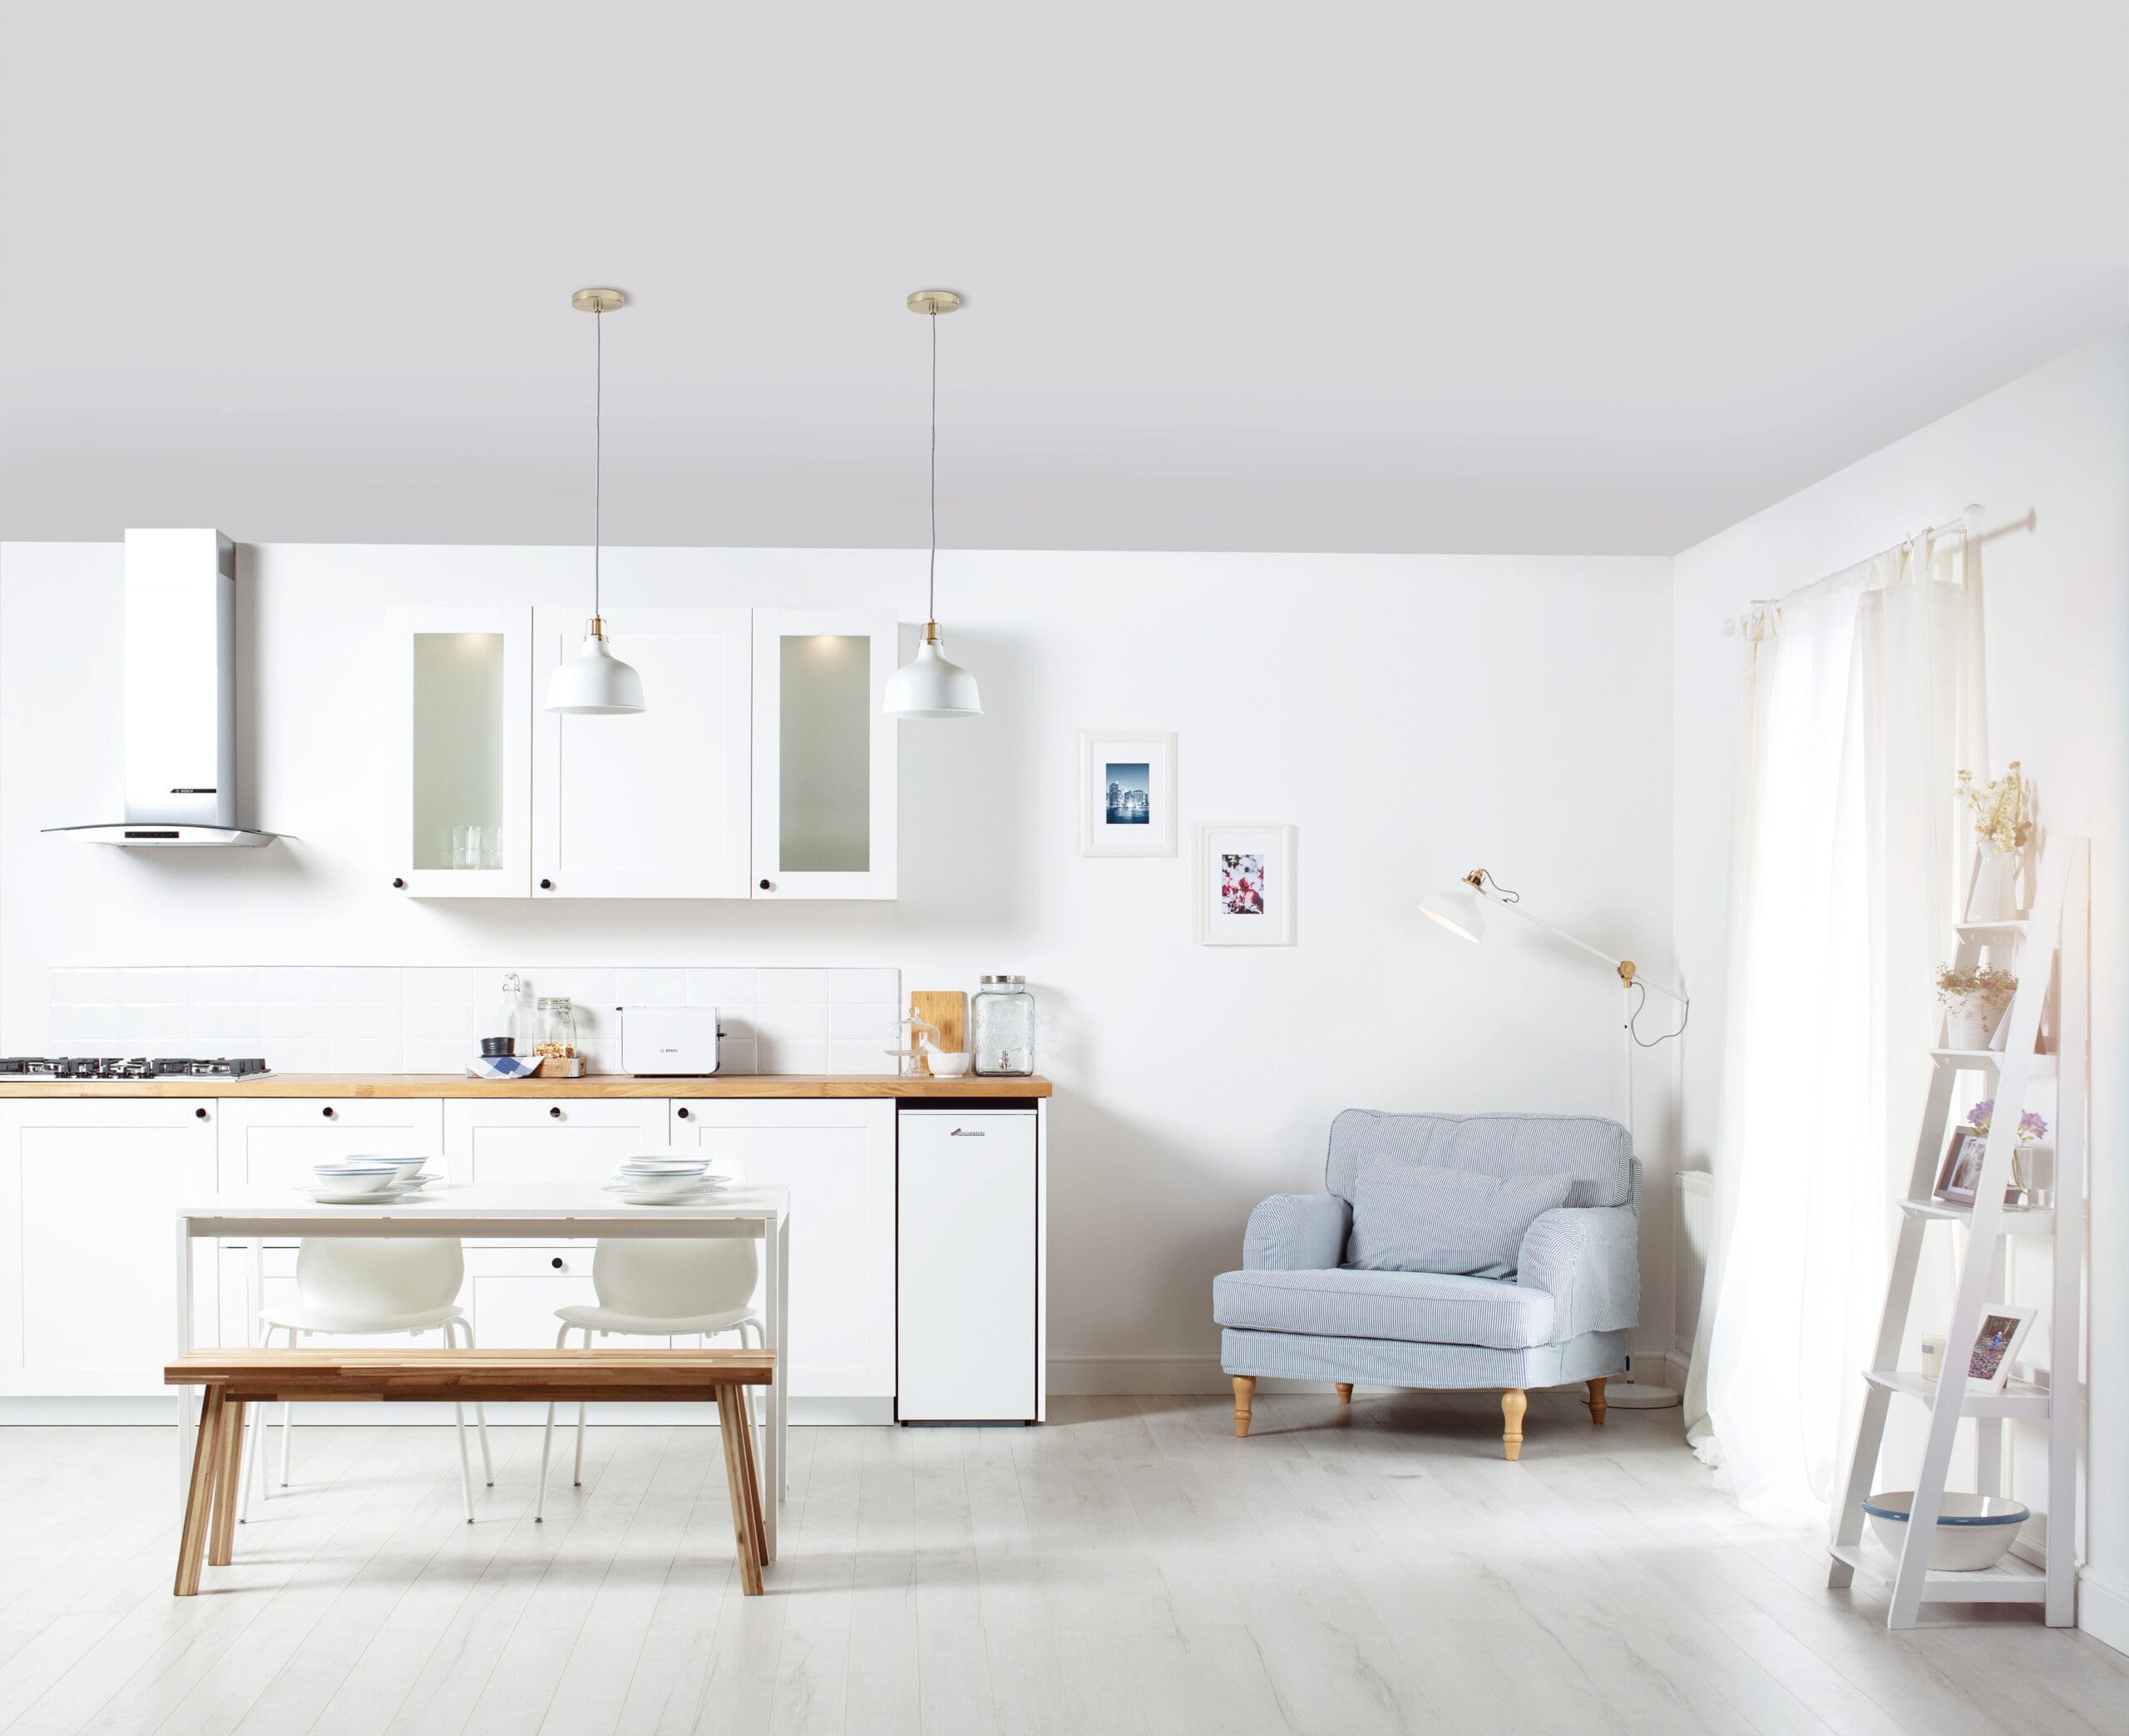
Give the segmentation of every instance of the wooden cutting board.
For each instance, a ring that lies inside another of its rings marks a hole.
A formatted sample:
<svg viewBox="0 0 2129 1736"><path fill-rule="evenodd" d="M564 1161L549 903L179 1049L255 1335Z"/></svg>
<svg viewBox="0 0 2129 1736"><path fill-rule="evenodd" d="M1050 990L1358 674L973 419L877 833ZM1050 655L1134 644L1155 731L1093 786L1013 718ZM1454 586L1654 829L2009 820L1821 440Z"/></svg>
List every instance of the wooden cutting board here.
<svg viewBox="0 0 2129 1736"><path fill-rule="evenodd" d="M911 991L910 1007L915 1016L937 1028L936 1044L941 1052L951 1053L964 1053L966 1047L966 994L961 991ZM928 1060L925 1070L930 1073Z"/></svg>

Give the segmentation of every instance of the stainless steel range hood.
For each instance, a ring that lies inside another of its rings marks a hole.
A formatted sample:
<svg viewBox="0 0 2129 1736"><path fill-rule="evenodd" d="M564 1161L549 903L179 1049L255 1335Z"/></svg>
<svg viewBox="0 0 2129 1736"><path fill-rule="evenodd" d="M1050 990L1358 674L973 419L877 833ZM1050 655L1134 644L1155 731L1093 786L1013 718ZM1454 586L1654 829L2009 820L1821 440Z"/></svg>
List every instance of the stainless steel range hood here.
<svg viewBox="0 0 2129 1736"><path fill-rule="evenodd" d="M123 667L125 816L123 822L47 828L52 834L84 841L146 846L262 846L277 836L236 824L234 545L215 530L152 530L126 532Z"/></svg>

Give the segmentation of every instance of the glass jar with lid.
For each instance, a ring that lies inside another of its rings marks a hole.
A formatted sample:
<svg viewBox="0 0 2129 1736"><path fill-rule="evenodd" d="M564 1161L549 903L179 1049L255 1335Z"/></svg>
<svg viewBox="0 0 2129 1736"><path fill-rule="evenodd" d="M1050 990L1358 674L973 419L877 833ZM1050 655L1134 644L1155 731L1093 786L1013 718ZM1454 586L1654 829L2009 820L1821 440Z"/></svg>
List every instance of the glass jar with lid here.
<svg viewBox="0 0 2129 1736"><path fill-rule="evenodd" d="M1021 975L985 974L971 1005L971 1047L974 1073L988 1076L1026 1076L1034 1073L1035 1002Z"/></svg>
<svg viewBox="0 0 2129 1736"><path fill-rule="evenodd" d="M553 1075L573 1073L577 1054L577 1031L571 1001L568 997L541 997L537 1002L536 1038L533 1052L546 1063L543 1071Z"/></svg>

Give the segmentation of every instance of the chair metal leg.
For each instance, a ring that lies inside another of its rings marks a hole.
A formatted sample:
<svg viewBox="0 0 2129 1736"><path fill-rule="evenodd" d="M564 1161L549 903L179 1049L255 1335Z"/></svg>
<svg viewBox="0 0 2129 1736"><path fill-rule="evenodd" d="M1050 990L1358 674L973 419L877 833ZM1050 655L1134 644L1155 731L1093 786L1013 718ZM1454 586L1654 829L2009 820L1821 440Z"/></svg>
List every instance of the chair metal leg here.
<svg viewBox="0 0 2129 1736"><path fill-rule="evenodd" d="M494 1487L495 1480L491 1448L486 1425L484 1405L476 1403L474 1411L485 1482L487 1487ZM462 1345L469 1349L476 1347L470 1322L462 1319L455 1323Z"/></svg>
<svg viewBox="0 0 2129 1736"><path fill-rule="evenodd" d="M294 1403L284 1400L282 1406L279 1483L284 1488L289 1486L290 1472L291 1439L294 1413ZM294 1349L299 1345L301 1335L298 1329L291 1327L287 1329L289 1335L289 1348Z"/></svg>
<svg viewBox="0 0 2129 1736"><path fill-rule="evenodd" d="M248 1523L252 1497L259 1473L261 1439L265 1433L266 1413L262 1406L252 1421L245 1446L245 1459L238 1513L238 1524ZM269 1327L264 1337L270 1338L272 1330Z"/></svg>
<svg viewBox="0 0 2129 1736"><path fill-rule="evenodd" d="M586 1406L581 1402L579 1406L572 1486L581 1487L586 1417ZM592 1331L589 1327L583 1329L585 1348L588 1349L591 1347Z"/></svg>
<svg viewBox="0 0 2129 1736"><path fill-rule="evenodd" d="M547 1408L543 1438L543 1447L537 1498L536 1503L536 1524L544 1522L544 1502L551 1461L556 1406L551 1402ZM570 1327L565 1324L557 1334L557 1349L566 1345Z"/></svg>

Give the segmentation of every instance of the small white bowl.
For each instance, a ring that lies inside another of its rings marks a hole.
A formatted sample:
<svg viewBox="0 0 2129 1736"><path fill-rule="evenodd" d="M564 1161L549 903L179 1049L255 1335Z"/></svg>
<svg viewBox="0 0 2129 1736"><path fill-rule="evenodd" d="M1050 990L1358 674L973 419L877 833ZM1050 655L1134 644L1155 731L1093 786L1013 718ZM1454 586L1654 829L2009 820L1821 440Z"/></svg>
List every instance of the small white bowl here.
<svg viewBox="0 0 2129 1736"><path fill-rule="evenodd" d="M637 1174L625 1175L610 1185L613 1189L632 1195L660 1197L677 1196L694 1191L701 1181L699 1173Z"/></svg>
<svg viewBox="0 0 2129 1736"><path fill-rule="evenodd" d="M972 1067L972 1056L966 1053L928 1053L926 1057L932 1075L943 1078L960 1078L968 1075Z"/></svg>
<svg viewBox="0 0 2129 1736"><path fill-rule="evenodd" d="M2001 1497L1948 1491L1943 1495L1928 1566L1935 1571L1974 1571L1993 1567L2008 1551L2030 1512L2023 1504ZM1863 1504L1879 1541L1897 1559L1904 1548L1914 1497L1912 1490L1874 1492Z"/></svg>
<svg viewBox="0 0 2129 1736"><path fill-rule="evenodd" d="M313 1166L319 1188L337 1193L388 1192L398 1186L398 1167L395 1164L372 1166L355 1165L324 1164Z"/></svg>
<svg viewBox="0 0 2129 1736"><path fill-rule="evenodd" d="M418 1176L428 1160L427 1155L407 1157L398 1154L354 1154L341 1160L332 1167L337 1170L346 1167L364 1168L389 1166L398 1183L410 1182Z"/></svg>

